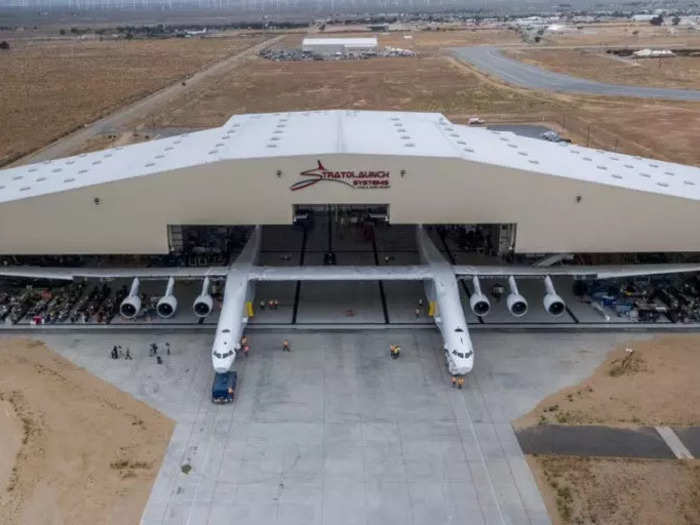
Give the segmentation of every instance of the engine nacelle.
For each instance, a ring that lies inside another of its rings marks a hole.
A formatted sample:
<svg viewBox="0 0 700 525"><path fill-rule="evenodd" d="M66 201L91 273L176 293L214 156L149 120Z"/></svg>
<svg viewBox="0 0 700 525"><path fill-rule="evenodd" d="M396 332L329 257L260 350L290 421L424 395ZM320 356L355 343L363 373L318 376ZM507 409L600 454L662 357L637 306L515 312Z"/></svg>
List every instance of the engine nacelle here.
<svg viewBox="0 0 700 525"><path fill-rule="evenodd" d="M209 278L205 278L204 280L201 294L196 298L193 304L193 313L199 318L207 317L211 312L213 308L213 299L208 290L209 288Z"/></svg>
<svg viewBox="0 0 700 525"><path fill-rule="evenodd" d="M475 315L483 317L487 315L490 311L491 306L489 300L482 292L478 278L474 276L472 281L474 290L469 300L471 309Z"/></svg>
<svg viewBox="0 0 700 525"><path fill-rule="evenodd" d="M135 318L141 310L141 299L139 295L139 282L138 278L135 278L132 283L129 295L121 302L119 312L124 318L131 319Z"/></svg>
<svg viewBox="0 0 700 525"><path fill-rule="evenodd" d="M157 314L162 318L171 318L176 312L178 303L174 293L174 278L171 277L168 282L164 295L159 300L156 307Z"/></svg>
<svg viewBox="0 0 700 525"><path fill-rule="evenodd" d="M509 295L507 297L507 307L511 314L516 317L522 317L528 312L528 305L527 301L519 292L516 281L513 276L510 276L508 280L510 291Z"/></svg>
<svg viewBox="0 0 700 525"><path fill-rule="evenodd" d="M546 276L544 280L545 290L545 294L543 300L543 304L546 311L551 315L556 317L561 315L565 312L566 306L563 300L556 292L550 277Z"/></svg>

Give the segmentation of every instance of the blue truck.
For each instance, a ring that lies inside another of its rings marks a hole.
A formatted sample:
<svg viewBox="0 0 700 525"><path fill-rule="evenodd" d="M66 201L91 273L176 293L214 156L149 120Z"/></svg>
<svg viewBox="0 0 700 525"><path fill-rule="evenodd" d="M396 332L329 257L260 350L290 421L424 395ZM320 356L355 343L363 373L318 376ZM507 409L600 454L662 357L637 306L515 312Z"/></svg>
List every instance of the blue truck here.
<svg viewBox="0 0 700 525"><path fill-rule="evenodd" d="M212 387L212 402L218 404L231 403L234 399L237 382L237 371L230 371L223 373L216 373L214 379Z"/></svg>

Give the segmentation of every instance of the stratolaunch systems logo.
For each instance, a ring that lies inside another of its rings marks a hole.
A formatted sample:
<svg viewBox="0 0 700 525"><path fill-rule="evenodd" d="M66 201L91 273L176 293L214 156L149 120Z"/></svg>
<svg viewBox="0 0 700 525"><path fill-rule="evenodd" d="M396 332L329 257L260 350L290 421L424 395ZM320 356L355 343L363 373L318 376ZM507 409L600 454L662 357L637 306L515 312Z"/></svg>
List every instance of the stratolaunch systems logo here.
<svg viewBox="0 0 700 525"><path fill-rule="evenodd" d="M321 182L335 182L344 184L354 189L385 189L390 187L390 173L388 170L368 171L336 171L326 169L319 159L317 168L315 168L304 171L299 174L303 179L291 185L289 190L294 191L300 190Z"/></svg>

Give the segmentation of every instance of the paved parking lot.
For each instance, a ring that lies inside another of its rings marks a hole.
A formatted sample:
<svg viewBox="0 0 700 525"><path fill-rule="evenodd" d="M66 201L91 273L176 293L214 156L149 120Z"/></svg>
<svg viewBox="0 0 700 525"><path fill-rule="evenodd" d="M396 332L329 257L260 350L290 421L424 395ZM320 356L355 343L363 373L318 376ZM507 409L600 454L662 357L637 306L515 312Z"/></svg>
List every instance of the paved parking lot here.
<svg viewBox="0 0 700 525"><path fill-rule="evenodd" d="M463 391L450 388L436 330L369 330L284 333L268 330L250 330L251 356L236 363L240 380L237 398L233 405L221 406L210 403L212 372L209 357L212 334L143 332L45 334L41 337L58 352L175 419L176 428L143 517L143 524L237 524L448 523L541 524L550 521L509 422L532 408L545 395L588 376L612 345L631 336L611 334L475 334L476 365ZM161 366L148 357L147 346L152 340L163 344L166 336L175 351ZM112 361L107 354L114 343L131 346L135 361ZM388 358L388 344L400 343L403 355L397 362ZM294 351L282 354L279 341L289 336ZM193 466L189 475L180 470L184 463Z"/></svg>

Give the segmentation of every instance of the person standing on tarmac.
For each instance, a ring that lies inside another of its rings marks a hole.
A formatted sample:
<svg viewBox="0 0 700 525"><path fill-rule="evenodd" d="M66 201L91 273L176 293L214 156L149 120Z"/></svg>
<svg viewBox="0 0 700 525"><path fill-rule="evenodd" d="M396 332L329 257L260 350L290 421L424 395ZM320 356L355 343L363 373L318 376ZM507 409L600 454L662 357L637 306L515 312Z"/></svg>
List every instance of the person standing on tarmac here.
<svg viewBox="0 0 700 525"><path fill-rule="evenodd" d="M249 348L247 336L246 337L245 335L241 337L241 347L243 351L245 357L248 357L249 353Z"/></svg>
<svg viewBox="0 0 700 525"><path fill-rule="evenodd" d="M282 351L291 352L289 343L287 339L285 339L283 340Z"/></svg>
<svg viewBox="0 0 700 525"><path fill-rule="evenodd" d="M464 384L464 376L458 376L457 379L457 385L459 389L463 389L462 388Z"/></svg>
<svg viewBox="0 0 700 525"><path fill-rule="evenodd" d="M457 380L456 376L452 375L451 378L451 384L453 388L456 387L457 381Z"/></svg>

